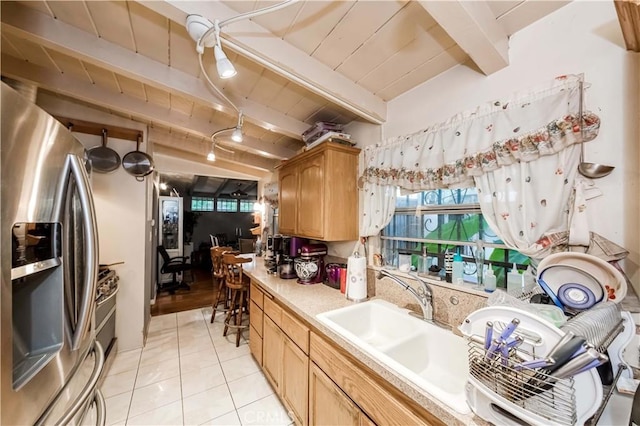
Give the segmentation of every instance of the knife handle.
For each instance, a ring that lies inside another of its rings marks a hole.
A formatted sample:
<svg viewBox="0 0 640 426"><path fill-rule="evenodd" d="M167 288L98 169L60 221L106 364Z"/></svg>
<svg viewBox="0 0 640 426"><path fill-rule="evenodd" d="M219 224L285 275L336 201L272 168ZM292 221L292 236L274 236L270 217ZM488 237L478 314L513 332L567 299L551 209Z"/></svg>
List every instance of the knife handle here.
<svg viewBox="0 0 640 426"><path fill-rule="evenodd" d="M516 329L520 322L519 318L514 318L507 326L503 331L499 338L500 341L506 341Z"/></svg>
<svg viewBox="0 0 640 426"><path fill-rule="evenodd" d="M493 338L493 322L489 321L488 320L486 324L485 334L484 347L486 351L490 348Z"/></svg>
<svg viewBox="0 0 640 426"><path fill-rule="evenodd" d="M547 357L543 359L535 359L528 361L520 363L514 366L514 370L521 370L525 368L531 369L544 368L551 366L555 364L555 359Z"/></svg>
<svg viewBox="0 0 640 426"><path fill-rule="evenodd" d="M486 353L486 359L490 360L494 358L496 354L499 350L501 343L498 339L493 339L492 344Z"/></svg>

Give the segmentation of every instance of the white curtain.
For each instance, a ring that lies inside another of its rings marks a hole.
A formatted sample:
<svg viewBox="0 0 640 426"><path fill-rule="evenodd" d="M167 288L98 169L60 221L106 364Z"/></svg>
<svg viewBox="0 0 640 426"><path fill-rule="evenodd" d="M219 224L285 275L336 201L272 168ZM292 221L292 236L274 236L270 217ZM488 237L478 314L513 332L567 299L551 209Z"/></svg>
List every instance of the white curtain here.
<svg viewBox="0 0 640 426"><path fill-rule="evenodd" d="M396 186L412 192L447 188L478 187L482 212L490 225L507 246L535 258L541 258L550 252L553 241L552 235L569 229L569 201L573 192L579 157L579 144L593 139L597 136L600 124L599 116L587 111L581 111L580 105L584 105L581 75L559 77L540 87L507 99L494 101L413 134L391 138L372 148L363 175L368 183L383 186ZM379 217L385 217L388 210L382 209L385 193L382 189L370 192L379 200L366 206L365 213L370 214L372 208Z"/></svg>
<svg viewBox="0 0 640 426"><path fill-rule="evenodd" d="M475 178L479 201L483 215L489 225L507 246L535 259L540 259L551 253L552 243L548 235L567 230L569 212L568 201L572 195L574 181L576 176L580 150L579 145L574 145L556 154L542 157L535 161L518 163L503 167Z"/></svg>
<svg viewBox="0 0 640 426"><path fill-rule="evenodd" d="M582 129L578 115L580 96L579 86L580 76L562 76L539 88L511 99L494 101L468 112L458 114L446 122L437 124L412 134L388 139L377 147L365 169L364 176L368 182L384 185L395 185L407 190L418 191L447 188L470 187L474 185L474 177L520 162L529 162L548 155L553 155L572 145L591 140L597 136L600 120L594 113L584 112Z"/></svg>
<svg viewBox="0 0 640 426"><path fill-rule="evenodd" d="M382 230L390 221L395 211L396 197L397 187L390 185L377 185L366 181L363 188L364 194L364 204L363 213L360 224L360 237L368 237L378 235Z"/></svg>

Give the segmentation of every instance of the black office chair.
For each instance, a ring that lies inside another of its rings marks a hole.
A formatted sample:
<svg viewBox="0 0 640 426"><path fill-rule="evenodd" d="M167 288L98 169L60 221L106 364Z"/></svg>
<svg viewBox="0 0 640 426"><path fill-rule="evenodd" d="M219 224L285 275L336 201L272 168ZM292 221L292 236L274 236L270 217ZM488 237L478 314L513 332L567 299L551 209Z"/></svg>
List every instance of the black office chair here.
<svg viewBox="0 0 640 426"><path fill-rule="evenodd" d="M187 262L188 256L170 257L164 246L160 245L158 248L158 252L161 256L163 260L163 264L160 271L163 274L172 274L172 281L169 283L162 283L159 276L157 286L158 292L167 291L171 294L174 294L176 289L182 288L190 291L190 286L183 281L177 282L177 273L182 273L192 270L192 265Z"/></svg>

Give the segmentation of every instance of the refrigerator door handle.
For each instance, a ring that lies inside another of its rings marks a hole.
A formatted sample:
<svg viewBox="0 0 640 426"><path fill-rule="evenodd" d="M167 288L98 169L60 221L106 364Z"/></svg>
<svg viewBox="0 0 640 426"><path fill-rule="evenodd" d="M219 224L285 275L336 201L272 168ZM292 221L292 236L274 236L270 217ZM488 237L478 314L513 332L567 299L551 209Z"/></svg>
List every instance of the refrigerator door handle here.
<svg viewBox="0 0 640 426"><path fill-rule="evenodd" d="M58 421L56 424L61 426L66 425L74 418L85 404L92 394L95 395L99 378L104 366L105 357L101 344L97 341L95 341L93 350L96 360L92 374L89 380L75 402L64 414Z"/></svg>
<svg viewBox="0 0 640 426"><path fill-rule="evenodd" d="M77 350L80 346L85 333L89 326L93 312L95 296L97 291L98 255L98 245L97 228L95 220L95 209L90 191L90 183L84 167L77 156L73 154L69 156L71 172L75 179L78 191L78 197L81 204L84 228L86 232L85 236L86 244L86 263L84 292L82 296L78 321L73 335L71 344L72 350Z"/></svg>
<svg viewBox="0 0 640 426"><path fill-rule="evenodd" d="M96 422L96 426L105 426L106 422L106 403L103 395L99 389L96 389L94 397L94 401L95 403L97 416Z"/></svg>

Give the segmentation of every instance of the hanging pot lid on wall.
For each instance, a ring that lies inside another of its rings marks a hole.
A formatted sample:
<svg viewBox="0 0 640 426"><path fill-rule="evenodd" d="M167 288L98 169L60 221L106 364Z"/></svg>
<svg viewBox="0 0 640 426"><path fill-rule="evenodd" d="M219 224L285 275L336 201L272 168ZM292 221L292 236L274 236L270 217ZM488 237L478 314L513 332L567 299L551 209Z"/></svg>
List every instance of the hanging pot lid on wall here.
<svg viewBox="0 0 640 426"><path fill-rule="evenodd" d="M102 129L102 144L87 151L87 155L91 162L92 168L95 172L102 173L107 173L112 172L118 168L121 163L121 159L118 153L114 150L107 147L107 140L108 138L106 129Z"/></svg>

